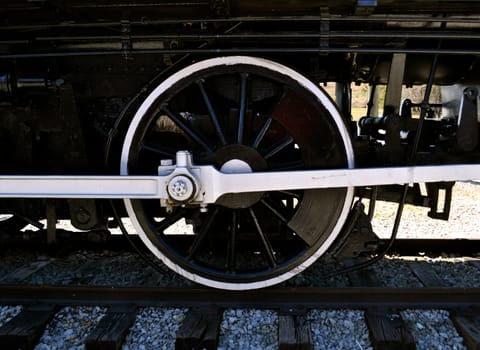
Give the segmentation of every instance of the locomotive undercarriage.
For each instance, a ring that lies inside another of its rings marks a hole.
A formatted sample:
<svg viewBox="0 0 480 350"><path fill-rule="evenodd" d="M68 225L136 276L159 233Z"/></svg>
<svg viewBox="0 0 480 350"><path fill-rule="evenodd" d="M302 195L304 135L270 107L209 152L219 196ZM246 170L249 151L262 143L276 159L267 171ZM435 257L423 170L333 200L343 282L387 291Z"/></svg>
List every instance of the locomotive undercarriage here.
<svg viewBox="0 0 480 350"><path fill-rule="evenodd" d="M434 0L415 16L392 12L390 5L357 3L351 10L343 3L321 7L319 16L293 11L296 17L282 16L282 9L274 16L245 17L250 7L229 8L220 0L203 19L192 14L183 20L163 14L156 20L135 17L140 8L132 6L128 16L112 13L101 19L85 15L83 3L60 15L63 21L48 19L24 23L20 17L9 17L0 28L0 145L3 153L0 181L0 231L14 230L43 218L68 219L81 230L107 230L114 216L109 199L125 199L120 215L128 216L148 249L176 272L199 283L224 289L253 289L278 283L301 272L326 252L336 240L344 240L357 206L352 203L363 198L370 199L370 217L377 199L430 207L429 217L448 220L453 182L480 178L480 158L478 106L480 18L474 4L469 13L442 10ZM372 94L363 118L355 121L351 114L352 84L369 84ZM424 96L419 101L401 100L402 87L426 85ZM442 101L430 104L430 92L434 85L442 88ZM20 9L13 5L0 8L0 13L13 14ZM337 87L331 98L320 85ZM385 101L375 97L382 86L386 86ZM383 110L380 116L372 115L375 104ZM37 4L39 13L47 9Z"/></svg>

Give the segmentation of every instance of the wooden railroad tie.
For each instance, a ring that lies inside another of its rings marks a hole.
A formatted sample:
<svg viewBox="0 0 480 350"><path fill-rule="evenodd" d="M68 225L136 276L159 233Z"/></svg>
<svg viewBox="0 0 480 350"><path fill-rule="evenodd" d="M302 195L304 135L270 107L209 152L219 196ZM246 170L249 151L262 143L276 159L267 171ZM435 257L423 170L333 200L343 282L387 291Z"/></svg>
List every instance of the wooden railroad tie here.
<svg viewBox="0 0 480 350"><path fill-rule="evenodd" d="M96 327L87 337L85 341L85 350L94 350L98 349L107 350L116 350L121 348L125 338L136 317L136 307L132 306L121 306L110 308L105 316L100 321Z"/></svg>
<svg viewBox="0 0 480 350"><path fill-rule="evenodd" d="M313 345L310 324L305 315L279 315L278 336L279 350L309 350L313 349Z"/></svg>
<svg viewBox="0 0 480 350"><path fill-rule="evenodd" d="M220 309L216 307L194 307L188 312L184 321L176 335L175 348L176 350L207 349L217 349L220 322L222 313Z"/></svg>
<svg viewBox="0 0 480 350"><path fill-rule="evenodd" d="M54 316L57 310L56 307L48 305L27 306L16 316L0 328L0 340L1 348L5 350L16 350L20 349L25 350L35 349L34 348L44 331L47 324Z"/></svg>

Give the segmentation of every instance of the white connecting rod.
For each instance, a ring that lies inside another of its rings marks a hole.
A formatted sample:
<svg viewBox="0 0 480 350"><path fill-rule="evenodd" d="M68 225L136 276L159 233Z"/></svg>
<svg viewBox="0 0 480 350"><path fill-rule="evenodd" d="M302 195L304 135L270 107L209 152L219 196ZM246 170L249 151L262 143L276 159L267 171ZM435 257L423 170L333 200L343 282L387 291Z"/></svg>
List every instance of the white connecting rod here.
<svg viewBox="0 0 480 350"><path fill-rule="evenodd" d="M198 188L195 196L188 201L198 203L213 203L222 195L228 193L257 192L283 190L289 190L381 185L428 182L451 181L462 181L480 179L480 164L472 165L454 165L345 169L269 172L223 173L208 165L204 166L194 166L177 168L168 174L156 176L0 176L0 198L111 198L166 199L170 197L168 191L168 182L177 175L190 175Z"/></svg>

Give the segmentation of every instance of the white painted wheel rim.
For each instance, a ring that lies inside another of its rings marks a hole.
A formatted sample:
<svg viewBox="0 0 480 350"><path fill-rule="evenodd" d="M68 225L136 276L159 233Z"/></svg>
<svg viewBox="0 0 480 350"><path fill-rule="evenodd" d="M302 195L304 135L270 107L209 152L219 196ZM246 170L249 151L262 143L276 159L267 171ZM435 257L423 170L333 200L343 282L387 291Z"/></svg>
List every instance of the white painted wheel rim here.
<svg viewBox="0 0 480 350"><path fill-rule="evenodd" d="M176 83L191 76L192 74L217 67L240 65L247 65L264 68L288 77L313 94L329 113L335 124L344 144L348 167L353 169L354 163L353 150L349 135L338 109L325 92L301 74L287 67L272 61L260 58L244 56L231 56L209 59L193 64L175 73L164 81L150 93L137 111L128 129L122 148L120 171L121 175L128 175L128 159L134 136L138 126L147 113L150 106ZM124 203L129 217L133 225L143 242L151 252L173 271L194 282L216 288L230 290L248 290L262 288L277 284L289 279L298 274L314 263L318 258L324 254L334 241L340 232L351 208L351 204L353 200L354 187L348 187L346 193L343 207L334 227L329 236L319 248L303 262L292 269L280 275L265 280L242 283L235 283L215 280L190 272L177 264L164 254L154 245L146 234L137 218L130 199L125 199Z"/></svg>

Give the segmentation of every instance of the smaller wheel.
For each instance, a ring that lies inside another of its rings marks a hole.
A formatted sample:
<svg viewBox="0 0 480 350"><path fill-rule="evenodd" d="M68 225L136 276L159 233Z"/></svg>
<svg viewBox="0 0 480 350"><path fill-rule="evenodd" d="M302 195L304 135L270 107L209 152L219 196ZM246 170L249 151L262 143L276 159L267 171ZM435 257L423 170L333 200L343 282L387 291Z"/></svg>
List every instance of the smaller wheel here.
<svg viewBox="0 0 480 350"><path fill-rule="evenodd" d="M142 175L155 174L162 159L174 159L178 150L189 150L196 165L209 164L224 172L264 172L309 169L353 167L353 151L346 128L334 104L320 88L298 73L277 63L258 58L233 56L211 59L196 63L174 74L152 91L137 112L128 130L122 150L121 174ZM205 208L190 205L178 206L168 213L154 200L124 200L128 214L143 241L154 254L173 270L193 281L217 288L244 290L264 287L281 282L301 272L326 251L338 234L345 221L352 202L353 188L292 191L271 191L251 193L227 194L219 198L216 203ZM188 187L186 179L177 178L169 184L169 189L179 202L187 202L195 190Z"/></svg>
<svg viewBox="0 0 480 350"><path fill-rule="evenodd" d="M23 220L17 217L10 213L0 213L0 232L8 233L9 234L18 232L28 224Z"/></svg>

